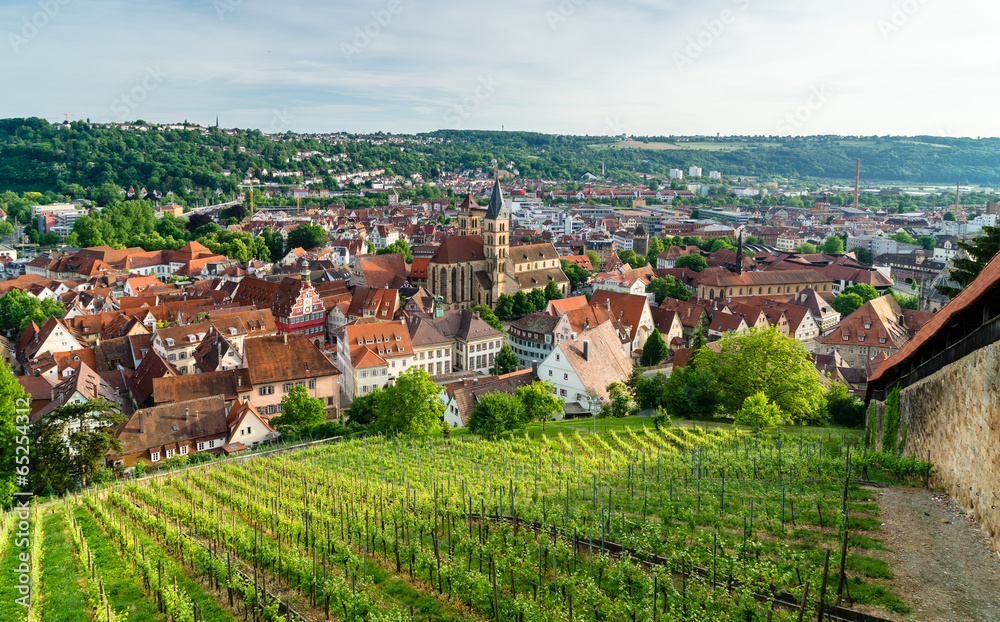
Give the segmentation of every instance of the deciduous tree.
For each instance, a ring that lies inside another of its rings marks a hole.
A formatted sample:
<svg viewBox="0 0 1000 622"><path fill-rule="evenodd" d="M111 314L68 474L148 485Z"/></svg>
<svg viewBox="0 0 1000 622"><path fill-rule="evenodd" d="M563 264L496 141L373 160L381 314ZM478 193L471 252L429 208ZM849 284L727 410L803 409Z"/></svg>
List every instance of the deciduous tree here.
<svg viewBox="0 0 1000 622"><path fill-rule="evenodd" d="M503 375L516 371L520 362L509 343L505 343L494 359L494 365L492 371L494 375Z"/></svg>
<svg viewBox="0 0 1000 622"><path fill-rule="evenodd" d="M536 381L529 385L518 387L515 391L515 395L523 404L526 420L531 421L549 420L563 412L564 399L557 396L552 385L547 381Z"/></svg>
<svg viewBox="0 0 1000 622"><path fill-rule="evenodd" d="M825 413L825 394L820 375L803 344L782 334L774 327L763 329L752 329L743 335L729 334L718 341L719 353L707 348L700 349L694 356L699 367L711 369L717 379L721 395L721 403L725 410L735 414L749 395L761 392L790 419L796 421L819 421Z"/></svg>
<svg viewBox="0 0 1000 622"><path fill-rule="evenodd" d="M513 395L503 392L494 392L479 397L476 404L470 413L467 424L470 432L492 439L504 432L524 427L527 418L522 400Z"/></svg>
<svg viewBox="0 0 1000 622"><path fill-rule="evenodd" d="M675 268L687 268L695 272L699 272L707 268L707 261L701 255L695 254L686 254L688 255L683 255L677 259L674 265Z"/></svg>
<svg viewBox="0 0 1000 622"><path fill-rule="evenodd" d="M79 403L67 403L42 416L32 427L32 476L36 492L40 492L48 485L60 494L71 488L77 479L84 487L92 479L106 459L109 451L121 451L121 444L115 436L116 427L126 419L117 406L102 399L97 399Z"/></svg>
<svg viewBox="0 0 1000 622"><path fill-rule="evenodd" d="M439 428L445 405L439 398L440 388L433 382L425 371L413 366L400 374L393 386L385 388L383 397L379 402L378 415L375 426L381 431L392 434L416 435L429 433Z"/></svg>
<svg viewBox="0 0 1000 622"><path fill-rule="evenodd" d="M781 419L781 409L775 404L769 401L764 392L757 392L747 397L734 417L734 421L738 424L751 427L756 431L776 425Z"/></svg>
<svg viewBox="0 0 1000 622"><path fill-rule="evenodd" d="M648 367L658 365L668 355L668 349L658 329L654 328L643 346L642 351L641 364Z"/></svg>
<svg viewBox="0 0 1000 622"><path fill-rule="evenodd" d="M281 399L282 414L272 420L272 426L289 426L299 430L306 427L320 424L324 421L325 413L323 400L310 397L307 389L303 386L295 386Z"/></svg>

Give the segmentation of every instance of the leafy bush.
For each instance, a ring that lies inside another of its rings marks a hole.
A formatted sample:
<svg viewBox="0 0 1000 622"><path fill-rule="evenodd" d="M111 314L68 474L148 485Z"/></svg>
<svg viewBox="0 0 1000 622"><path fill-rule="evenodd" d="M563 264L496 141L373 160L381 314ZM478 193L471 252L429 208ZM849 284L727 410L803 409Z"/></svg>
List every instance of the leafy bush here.
<svg viewBox="0 0 1000 622"><path fill-rule="evenodd" d="M755 430L776 425L782 418L781 410L777 405L769 401L766 395L761 391L746 398L741 408L735 415L734 419L737 424L750 426Z"/></svg>
<svg viewBox="0 0 1000 622"><path fill-rule="evenodd" d="M927 477L932 476L937 472L932 462L921 460L912 455L901 457L889 452L884 451L870 454L865 458L857 458L860 465L877 468L898 479L904 480L916 477Z"/></svg>

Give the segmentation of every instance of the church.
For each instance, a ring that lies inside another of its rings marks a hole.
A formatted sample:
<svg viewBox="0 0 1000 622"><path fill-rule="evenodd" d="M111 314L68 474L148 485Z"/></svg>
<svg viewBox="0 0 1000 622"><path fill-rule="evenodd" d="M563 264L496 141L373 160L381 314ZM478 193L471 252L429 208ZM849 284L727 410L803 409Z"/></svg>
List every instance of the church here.
<svg viewBox="0 0 1000 622"><path fill-rule="evenodd" d="M466 309L482 303L493 308L501 294L512 296L519 291L529 292L535 288L543 289L553 281L565 297L569 294L569 281L562 270L559 256L552 243L540 243L511 247L510 242L510 217L498 179L494 185L489 207L484 211L469 194L458 208L459 234L445 239L428 263L424 285L431 294L442 299L445 310Z"/></svg>

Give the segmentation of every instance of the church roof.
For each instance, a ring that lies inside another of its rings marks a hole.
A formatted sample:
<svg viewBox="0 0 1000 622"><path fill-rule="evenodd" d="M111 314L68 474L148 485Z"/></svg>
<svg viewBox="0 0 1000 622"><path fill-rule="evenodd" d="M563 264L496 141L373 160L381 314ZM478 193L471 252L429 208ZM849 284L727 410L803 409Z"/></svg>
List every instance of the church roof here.
<svg viewBox="0 0 1000 622"><path fill-rule="evenodd" d="M444 239L431 260L435 264L447 264L476 261L480 261L486 258L483 248L483 238L477 234L467 236L451 236Z"/></svg>
<svg viewBox="0 0 1000 622"><path fill-rule="evenodd" d="M499 181L497 178L494 184L493 190L489 206L485 218L489 220L495 220L510 219L508 214Z"/></svg>

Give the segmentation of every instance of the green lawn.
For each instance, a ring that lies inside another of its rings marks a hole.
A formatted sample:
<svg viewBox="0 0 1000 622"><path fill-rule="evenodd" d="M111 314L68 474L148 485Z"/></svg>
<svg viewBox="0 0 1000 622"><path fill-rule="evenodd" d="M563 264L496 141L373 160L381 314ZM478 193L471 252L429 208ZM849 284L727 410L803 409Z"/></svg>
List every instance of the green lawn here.
<svg viewBox="0 0 1000 622"><path fill-rule="evenodd" d="M64 520L61 512L56 511L43 518L42 528L43 538L42 575L41 579L42 591L41 607L42 619L46 622L86 622L89 618L86 596L82 590L69 539L64 530Z"/></svg>

